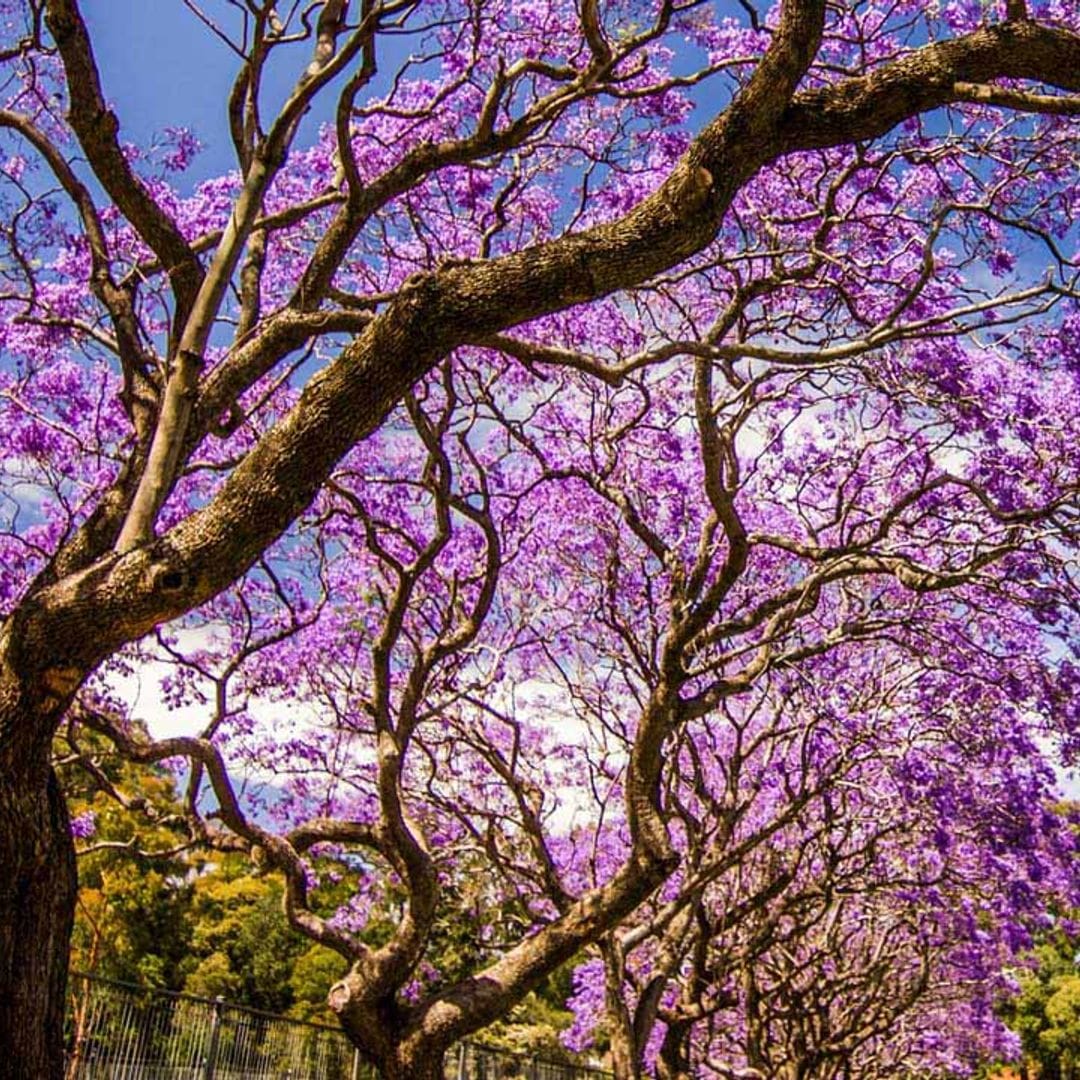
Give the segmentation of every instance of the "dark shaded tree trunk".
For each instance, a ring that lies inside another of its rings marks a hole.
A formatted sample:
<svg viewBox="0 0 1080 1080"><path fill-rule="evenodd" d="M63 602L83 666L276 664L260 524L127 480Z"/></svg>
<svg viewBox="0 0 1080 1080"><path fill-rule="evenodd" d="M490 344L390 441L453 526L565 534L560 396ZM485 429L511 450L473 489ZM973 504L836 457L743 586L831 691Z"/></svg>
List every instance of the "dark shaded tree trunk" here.
<svg viewBox="0 0 1080 1080"><path fill-rule="evenodd" d="M640 1080L641 1073L638 1063L637 1049L634 1043L632 1033L621 1027L613 1029L610 1035L611 1069L615 1080Z"/></svg>
<svg viewBox="0 0 1080 1080"><path fill-rule="evenodd" d="M352 1001L348 1014L341 1016L343 1030L352 1043L375 1069L381 1080L444 1080L444 1063L450 1041L444 1032L428 1032L409 1025L409 1008L403 1008L395 991L380 999L360 1002ZM341 983L330 992L330 1006L335 1008L335 995L343 992Z"/></svg>
<svg viewBox="0 0 1080 1080"><path fill-rule="evenodd" d="M0 769L0 931L0 1077L4 1080L63 1080L63 1029L70 936L74 917L77 882L74 848L66 805L56 776L49 763L46 749L39 748L23 760L5 761Z"/></svg>
<svg viewBox="0 0 1080 1080"><path fill-rule="evenodd" d="M634 1025L622 993L625 976L624 958L617 942L608 937L601 941L601 951L604 959L606 1012L608 1020L612 1070L615 1080L639 1080L641 1074L639 1049L635 1037Z"/></svg>
<svg viewBox="0 0 1080 1080"><path fill-rule="evenodd" d="M691 1024L685 1023L670 1023L665 1033L658 1057L656 1074L659 1080L693 1080L690 1061L690 1046Z"/></svg>
<svg viewBox="0 0 1080 1080"><path fill-rule="evenodd" d="M428 1051L404 1052L396 1059L387 1062L380 1067L380 1076L385 1080L444 1080L444 1053Z"/></svg>

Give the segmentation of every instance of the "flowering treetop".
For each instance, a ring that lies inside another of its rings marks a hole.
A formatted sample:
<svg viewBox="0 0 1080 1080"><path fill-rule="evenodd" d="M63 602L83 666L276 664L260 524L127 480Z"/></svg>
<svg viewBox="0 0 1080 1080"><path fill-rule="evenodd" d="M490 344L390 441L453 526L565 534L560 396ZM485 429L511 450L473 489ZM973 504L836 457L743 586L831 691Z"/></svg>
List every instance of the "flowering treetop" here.
<svg viewBox="0 0 1080 1080"><path fill-rule="evenodd" d="M811 0L728 11L703 3L230 2L194 8L235 51L238 77L225 103L237 170L182 194L176 183L195 148L190 134L175 130L153 151L130 146L104 95L92 39L76 0L10 0L4 6L3 328L0 703L0 765L16 811L70 851L43 757L60 723L97 725L134 758L190 758L190 829L202 841L242 847L286 873L289 920L352 963L333 1000L349 1033L389 1075L415 1075L654 895L669 901L692 875L694 821L726 851L711 887L783 829L814 829L831 786L865 758L867 800L913 799L921 851L974 845L962 862L995 879L996 833L965 833L941 789L931 802L949 835L938 843L918 794L920 770L941 771L952 797L991 763L1014 784L1020 822L1040 822L1049 787L1039 765L1040 739L1076 743L1076 431L1080 401L1076 301L1077 8L1067 3L831 5ZM492 939L491 964L459 983L416 984L453 868L485 863L518 912ZM168 700L206 708L200 733L152 742L128 725L111 689L117 671L164 654L176 665ZM333 916L320 910L307 856L342 851L365 897L390 882L407 896L397 932L375 945L364 937L364 903ZM254 812L230 778L245 761L278 774L286 791L271 813ZM996 733L978 753L952 758L928 735L948 702L949 732L979 717ZM836 690L827 725L776 709L803 682ZM859 691L893 669L915 673L866 722ZM721 791L738 795L743 751L764 795L731 821ZM296 83L276 112L263 85L268 66L293 63ZM300 119L313 107L331 118L311 145L299 145ZM379 67L392 39L401 62L389 80Z"/></svg>

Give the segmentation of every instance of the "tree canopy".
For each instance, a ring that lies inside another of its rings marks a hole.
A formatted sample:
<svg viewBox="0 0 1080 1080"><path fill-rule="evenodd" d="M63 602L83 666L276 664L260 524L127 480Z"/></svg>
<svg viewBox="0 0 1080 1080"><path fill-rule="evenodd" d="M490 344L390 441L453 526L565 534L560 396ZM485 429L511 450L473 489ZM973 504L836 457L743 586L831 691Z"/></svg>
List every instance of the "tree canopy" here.
<svg viewBox="0 0 1080 1080"><path fill-rule="evenodd" d="M783 1045L792 1076L885 1075L874 1068L966 1067L994 1042L992 973L1074 890L1073 833L1049 808L1055 781L1046 754L1077 749L1080 342L1077 285L1080 14L1073 0L838 3L349 0L184 2L236 59L224 110L236 169L186 189L197 133L172 129L152 148L126 143L79 0L3 0L3 165L0 572L0 880L0 1038L21 1046L27 1076L59 1075L62 992L75 889L71 827L48 755L61 724L106 738L134 763L187 760L184 828L191 842L239 853L282 875L288 923L348 968L329 998L348 1035L386 1077L438 1077L447 1046L502 1016L589 948L628 1077L655 1059L665 1075L780 1075L766 1048ZM165 663L164 701L203 712L198 732L152 739L120 689L124 677ZM464 909L474 929L453 965L430 963ZM285 64L296 76L283 104L265 86ZM312 108L328 120L310 144L298 136ZM902 1016L915 1016L912 1038L880 1039ZM398 918L370 934L389 904Z"/></svg>

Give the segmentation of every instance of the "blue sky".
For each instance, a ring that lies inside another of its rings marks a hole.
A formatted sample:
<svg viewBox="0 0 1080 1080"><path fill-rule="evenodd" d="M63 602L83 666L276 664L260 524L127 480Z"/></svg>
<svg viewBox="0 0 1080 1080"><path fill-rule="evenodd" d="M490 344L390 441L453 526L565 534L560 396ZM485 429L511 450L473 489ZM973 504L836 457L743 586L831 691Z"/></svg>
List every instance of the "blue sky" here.
<svg viewBox="0 0 1080 1080"><path fill-rule="evenodd" d="M197 179L223 172L234 165L227 133L225 103L235 66L235 57L177 0L85 0L82 9L92 35L105 93L114 106L121 123L122 138L145 146L155 133L169 126L186 126L196 131L206 148L196 164Z"/></svg>
<svg viewBox="0 0 1080 1080"><path fill-rule="evenodd" d="M227 96L240 61L180 0L83 0L81 8L91 33L104 90L120 121L123 140L145 146L166 127L187 127L195 133L205 148L181 182L183 187L236 168L228 131L226 111ZM310 55L310 44L278 50L283 62L270 67L264 86L270 107L283 101ZM322 114L316 108L305 121L298 144L308 142L320 123L332 118L333 94L321 94ZM219 0L202 3L208 14L226 20L230 10Z"/></svg>
<svg viewBox="0 0 1080 1080"><path fill-rule="evenodd" d="M104 91L120 120L122 139L145 147L167 127L187 127L199 137L204 149L191 170L178 181L184 189L236 167L225 116L227 96L240 61L181 0L82 0L81 8L92 37ZM309 43L279 50L264 80L264 117L271 116L269 108L282 102L310 57ZM412 36L382 36L379 45L379 71L368 92L379 94L389 89L394 72L417 41ZM297 145L309 144L319 124L332 120L334 94L325 92L319 96L300 133ZM716 89L708 82L689 94L707 107L696 118L698 124L714 111ZM224 24L235 11L220 0L200 0L201 9ZM685 44L682 58L689 68L696 67L701 55ZM736 4L724 0L715 7L745 21Z"/></svg>

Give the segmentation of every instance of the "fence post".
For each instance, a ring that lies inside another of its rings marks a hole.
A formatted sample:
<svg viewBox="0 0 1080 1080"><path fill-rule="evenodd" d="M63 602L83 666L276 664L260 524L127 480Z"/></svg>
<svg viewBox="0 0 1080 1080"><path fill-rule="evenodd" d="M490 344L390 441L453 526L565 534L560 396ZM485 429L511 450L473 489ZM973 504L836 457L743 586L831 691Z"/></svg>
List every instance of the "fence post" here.
<svg viewBox="0 0 1080 1080"><path fill-rule="evenodd" d="M359 1080L360 1074L360 1054L359 1049L354 1047L353 1056L351 1075L351 1080Z"/></svg>
<svg viewBox="0 0 1080 1080"><path fill-rule="evenodd" d="M204 1074L204 1080L214 1080L220 1033L222 1014L224 999L220 995L213 1001L213 1007L209 1045L207 1052Z"/></svg>
<svg viewBox="0 0 1080 1080"><path fill-rule="evenodd" d="M467 1048L466 1043L463 1041L459 1043L457 1076L455 1080L465 1080L466 1076L466 1058Z"/></svg>

